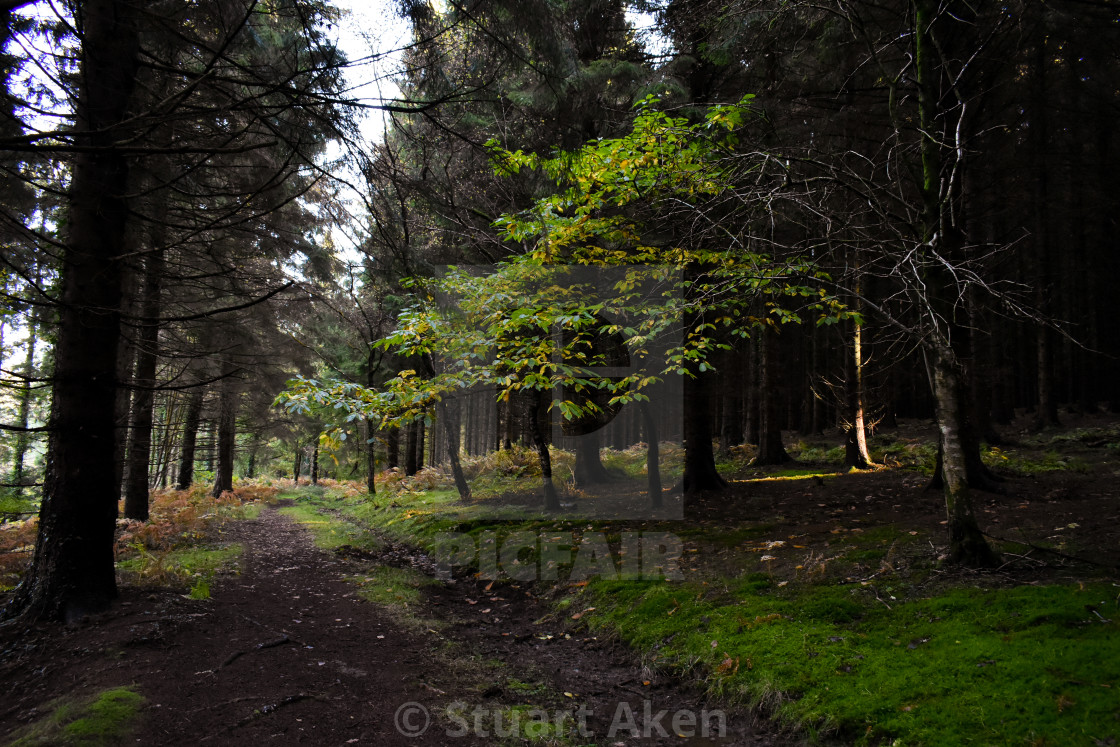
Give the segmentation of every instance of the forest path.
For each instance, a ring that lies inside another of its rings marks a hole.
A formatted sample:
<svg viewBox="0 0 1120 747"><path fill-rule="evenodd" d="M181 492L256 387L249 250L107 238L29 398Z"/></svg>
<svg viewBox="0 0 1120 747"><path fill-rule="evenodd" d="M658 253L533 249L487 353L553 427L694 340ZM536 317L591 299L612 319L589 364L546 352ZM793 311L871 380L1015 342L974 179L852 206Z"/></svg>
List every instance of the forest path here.
<svg viewBox="0 0 1120 747"><path fill-rule="evenodd" d="M633 652L592 635L535 595L538 590L468 578L425 587L423 600L402 618L358 596L358 586L344 577L368 573L378 558L335 555L314 546L310 532L268 505L257 519L226 524L219 541L243 545L239 573L214 579L209 600L193 600L167 590L124 587L121 600L111 611L78 626L39 629L0 639L0 678L10 693L0 708L0 736L42 717L57 696L94 694L111 687L130 686L145 697L140 727L129 742L144 745L241 745L258 743L328 745L655 745L785 745L795 743L744 711L727 711L721 735L679 737L670 725L674 714L722 711L693 688L637 665ZM557 739L530 741L510 732L510 713L532 707L563 725ZM409 562L408 549L398 545L386 559L399 566ZM462 721L451 722L441 713L457 702ZM574 734L578 709L584 710L584 735ZM429 725L420 735L403 735L402 727Z"/></svg>
<svg viewBox="0 0 1120 747"><path fill-rule="evenodd" d="M223 539L243 544L241 574L215 582L209 602L185 604L196 611L172 617L172 630L158 635L162 620L151 623L151 633L136 629L141 638L155 634L154 646L138 647L132 665L139 691L148 699L146 720L138 740L142 744L251 744L267 742L316 744L435 745L447 743L436 730L417 738L405 738L394 725L395 711L404 703L424 700L434 695L424 677L443 668L431 652L431 643L407 631L376 606L357 598L356 587L342 578L352 564L314 547L309 534L273 508L264 508L259 519L231 524ZM479 743L465 738L463 744Z"/></svg>

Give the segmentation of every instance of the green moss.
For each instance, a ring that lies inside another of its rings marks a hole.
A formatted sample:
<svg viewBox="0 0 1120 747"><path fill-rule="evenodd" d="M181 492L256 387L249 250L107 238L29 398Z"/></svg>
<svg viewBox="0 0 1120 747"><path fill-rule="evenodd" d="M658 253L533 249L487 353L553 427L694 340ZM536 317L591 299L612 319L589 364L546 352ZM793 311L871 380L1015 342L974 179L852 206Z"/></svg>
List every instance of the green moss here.
<svg viewBox="0 0 1120 747"><path fill-rule="evenodd" d="M870 444L871 454L873 462L911 469L927 475L931 475L936 462L937 448L935 444L925 442L915 439L896 439L891 435L873 438Z"/></svg>
<svg viewBox="0 0 1120 747"><path fill-rule="evenodd" d="M146 700L131 687L120 687L104 691L94 696L80 699L66 698L50 704L50 713L42 719L14 734L13 747L29 747L33 745L78 745L91 747L121 744L135 728L141 708Z"/></svg>
<svg viewBox="0 0 1120 747"><path fill-rule="evenodd" d="M529 683L523 682L515 678L511 677L506 679L506 688L511 691L521 694L543 694L549 691L548 687L541 682Z"/></svg>
<svg viewBox="0 0 1120 747"><path fill-rule="evenodd" d="M802 586L777 590L746 578L734 590L734 600L715 599L694 584L627 584L593 581L587 592L596 611L583 617L590 625L609 629L652 656L656 663L680 672L700 668L715 692L772 708L781 720L812 730L834 728L859 744L878 744L898 738L902 744L1087 744L1120 737L1120 640L1115 589L1109 585L1034 587L987 591L957 589L932 598L882 605L865 588ZM1095 604L1103 620L1086 607Z"/></svg>
<svg viewBox="0 0 1120 747"><path fill-rule="evenodd" d="M1030 452L1025 450L988 447L982 453L982 459L988 467L1021 476L1028 476L1042 473L1060 471L1087 473L1090 469L1089 463L1079 457L1062 454L1053 450L1041 452Z"/></svg>
<svg viewBox="0 0 1120 747"><path fill-rule="evenodd" d="M434 579L416 570L377 565L360 574L348 577L350 581L358 586L360 596L364 599L384 606L406 608L417 605L421 600L421 588L437 583Z"/></svg>

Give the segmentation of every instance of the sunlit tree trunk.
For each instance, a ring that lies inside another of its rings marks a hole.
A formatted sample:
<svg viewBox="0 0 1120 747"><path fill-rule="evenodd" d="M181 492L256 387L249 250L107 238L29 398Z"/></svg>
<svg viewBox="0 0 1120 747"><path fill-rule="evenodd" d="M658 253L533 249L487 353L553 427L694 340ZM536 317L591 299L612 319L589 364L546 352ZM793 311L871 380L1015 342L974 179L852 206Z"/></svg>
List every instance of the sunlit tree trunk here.
<svg viewBox="0 0 1120 747"><path fill-rule="evenodd" d="M867 432L865 420L863 341L863 326L861 321L857 318L852 320L852 345L848 355L846 386L849 425L846 442L845 457L845 466L866 469L872 464L867 442ZM858 257L855 263L856 278L854 282L855 308L857 312L861 310L859 299L862 290Z"/></svg>

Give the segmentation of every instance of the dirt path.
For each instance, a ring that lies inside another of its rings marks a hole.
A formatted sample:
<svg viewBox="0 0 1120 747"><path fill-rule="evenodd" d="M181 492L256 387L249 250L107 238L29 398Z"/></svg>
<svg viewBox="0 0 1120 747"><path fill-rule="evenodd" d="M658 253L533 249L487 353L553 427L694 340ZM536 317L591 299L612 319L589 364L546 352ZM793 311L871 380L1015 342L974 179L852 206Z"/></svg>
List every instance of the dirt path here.
<svg viewBox="0 0 1120 747"><path fill-rule="evenodd" d="M342 558L315 548L307 533L270 507L257 520L233 524L222 538L245 546L239 575L217 579L208 601L193 601L168 592L126 589L114 610L83 625L0 637L0 678L9 694L0 705L0 734L7 734L42 715L45 704L57 696L132 684L147 700L136 743L147 745L203 744L424 745L527 743L494 735L493 715L527 703L540 708L552 719L563 718L565 731L578 723L581 705L587 736L570 744L774 745L788 742L754 729L748 714L725 712L723 738L682 738L672 733L672 717L681 710L708 717L715 736L720 730L716 708L685 687L636 668L631 653L568 628L566 621L547 621L548 606L527 590L507 587L489 589L472 580L434 587L422 613L443 622L440 633L402 624L375 605L361 600L343 576L369 566L369 559ZM424 724L426 716L414 703L431 713L429 729L417 736L404 736L395 720L402 707L414 709L402 726ZM457 701L460 721L451 722L436 715ZM510 687L511 675L533 692Z"/></svg>

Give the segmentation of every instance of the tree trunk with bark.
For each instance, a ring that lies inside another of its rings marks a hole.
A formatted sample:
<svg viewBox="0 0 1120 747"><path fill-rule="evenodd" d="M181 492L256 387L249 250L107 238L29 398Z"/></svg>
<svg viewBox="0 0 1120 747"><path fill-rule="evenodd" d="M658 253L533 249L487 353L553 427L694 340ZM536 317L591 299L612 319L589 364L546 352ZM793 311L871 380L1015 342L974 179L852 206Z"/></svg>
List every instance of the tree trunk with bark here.
<svg viewBox="0 0 1120 747"><path fill-rule="evenodd" d="M548 440L546 439L542 422L542 411L544 403L544 394L539 390L535 390L532 396L532 405L529 418L529 425L533 442L537 451L542 474L542 480L544 496L544 507L546 511L559 511L561 507L558 495L553 480L551 459Z"/></svg>
<svg viewBox="0 0 1120 747"><path fill-rule="evenodd" d="M724 395L722 399L723 415L721 424L720 443L721 452L728 454L733 447L741 445L744 441L743 412L744 373L746 360L742 350L737 346L735 350L731 351L725 356L726 360L721 373Z"/></svg>
<svg viewBox="0 0 1120 747"><path fill-rule="evenodd" d="M444 423L446 451L449 459L456 488L462 501L468 501L471 497L471 492L463 471L460 459L460 425L458 404L454 402L445 402L441 401L437 406L440 418Z"/></svg>
<svg viewBox="0 0 1120 747"><path fill-rule="evenodd" d="M365 423L366 441L365 448L367 467L367 478L366 483L367 491L371 496L376 495L376 436L377 430L375 422L371 419L366 419Z"/></svg>
<svg viewBox="0 0 1120 747"><path fill-rule="evenodd" d="M128 218L129 161L114 145L124 136L117 125L126 119L138 65L139 34L132 4L121 0L89 0L82 4L81 89L77 105L76 140L89 149L75 155L70 186L68 236L60 265L58 326L46 474L33 562L3 616L29 620L73 620L106 609L117 596L113 550L119 488L114 435L122 271L119 257Z"/></svg>
<svg viewBox="0 0 1120 747"><path fill-rule="evenodd" d="M847 373L845 382L848 412L848 428L845 453L845 466L860 469L867 469L873 465L868 448L864 401L864 372L862 326L858 318L852 321L852 345L847 358ZM857 275L854 289L857 299L855 303L856 311L860 311L859 295L861 291L860 279ZM859 269L858 259L855 265L857 274Z"/></svg>
<svg viewBox="0 0 1120 747"><path fill-rule="evenodd" d="M32 380L35 376L35 361L38 329L36 316L32 313L28 327L28 333L25 349L26 360L23 367L23 373L26 378L21 388L18 418L18 426L24 430L29 427L32 397L35 387ZM24 491L26 456L30 446L30 433L20 432L17 436L13 458L13 481L17 495L22 496ZM0 343L0 351L4 347Z"/></svg>
<svg viewBox="0 0 1120 747"><path fill-rule="evenodd" d="M415 475L419 469L418 446L420 422L412 422L407 427L407 432L405 446L405 475L410 476Z"/></svg>
<svg viewBox="0 0 1120 747"><path fill-rule="evenodd" d="M945 497L949 544L949 561L973 567L990 567L998 564L999 558L991 549L979 528L973 509L961 428L963 390L959 368L950 349L941 348L929 354L933 359L929 364L935 397L942 463L943 493Z"/></svg>
<svg viewBox="0 0 1120 747"><path fill-rule="evenodd" d="M386 443L386 448L387 468L392 469L399 469L400 465L400 431L399 427L393 426L387 430Z"/></svg>
<svg viewBox="0 0 1120 747"><path fill-rule="evenodd" d="M181 450L180 462L176 487L180 490L188 490L193 482L198 430L200 426L205 392L204 388L200 386L191 390L186 412Z"/></svg>
<svg viewBox="0 0 1120 747"><path fill-rule="evenodd" d="M593 431L584 435L577 437L575 455L574 476L575 486L582 487L606 483L612 481L612 475L602 463L600 453L600 431Z"/></svg>
<svg viewBox="0 0 1120 747"><path fill-rule="evenodd" d="M138 332L135 374L133 378L134 390L129 436L128 464L125 491L124 513L127 518L143 521L148 519L153 416L157 367L161 289L163 274L163 259L161 251L154 251L146 256L143 290L141 300L141 320ZM162 228L155 228L152 239L153 246L162 246Z"/></svg>
<svg viewBox="0 0 1120 747"><path fill-rule="evenodd" d="M719 474L715 464L715 457L712 442L711 417L711 374L706 372L684 379L685 405L684 419L685 441L685 460L682 487L685 494L694 494L704 491L717 491L726 488L727 484Z"/></svg>
<svg viewBox="0 0 1120 747"><path fill-rule="evenodd" d="M237 404L236 380L231 366L226 364L220 387L219 410L217 429L217 467L212 495L219 498L222 493L233 490Z"/></svg>
<svg viewBox="0 0 1120 747"><path fill-rule="evenodd" d="M641 402L639 406L641 410L643 430L647 446L647 491L651 508L655 509L663 507L663 500L659 458L659 439L656 421L649 402Z"/></svg>
<svg viewBox="0 0 1120 747"><path fill-rule="evenodd" d="M760 422L758 452L752 464L759 465L779 465L793 460L786 451L782 441L781 421L779 409L781 376L777 333L768 326L763 326L759 336L760 355Z"/></svg>
<svg viewBox="0 0 1120 747"><path fill-rule="evenodd" d="M917 82L920 141L923 257L928 257L932 249L937 252L941 261L931 262L921 285L910 292L922 294L920 301L929 311L924 312L926 366L934 400L940 438L942 488L946 504L950 561L979 567L992 565L997 559L978 527L971 501L968 471L967 417L962 367L953 346L950 323L959 293L953 279L944 266L944 262L958 260L963 239L960 228L953 222L954 185L942 179L942 149L947 146L935 135L943 131L948 136L949 121L940 100L942 68L935 74L934 63L938 55L933 35L939 7L934 0L916 0L914 6L914 65ZM963 159L964 150L953 152L953 158ZM955 167L964 168L965 164L959 159Z"/></svg>

